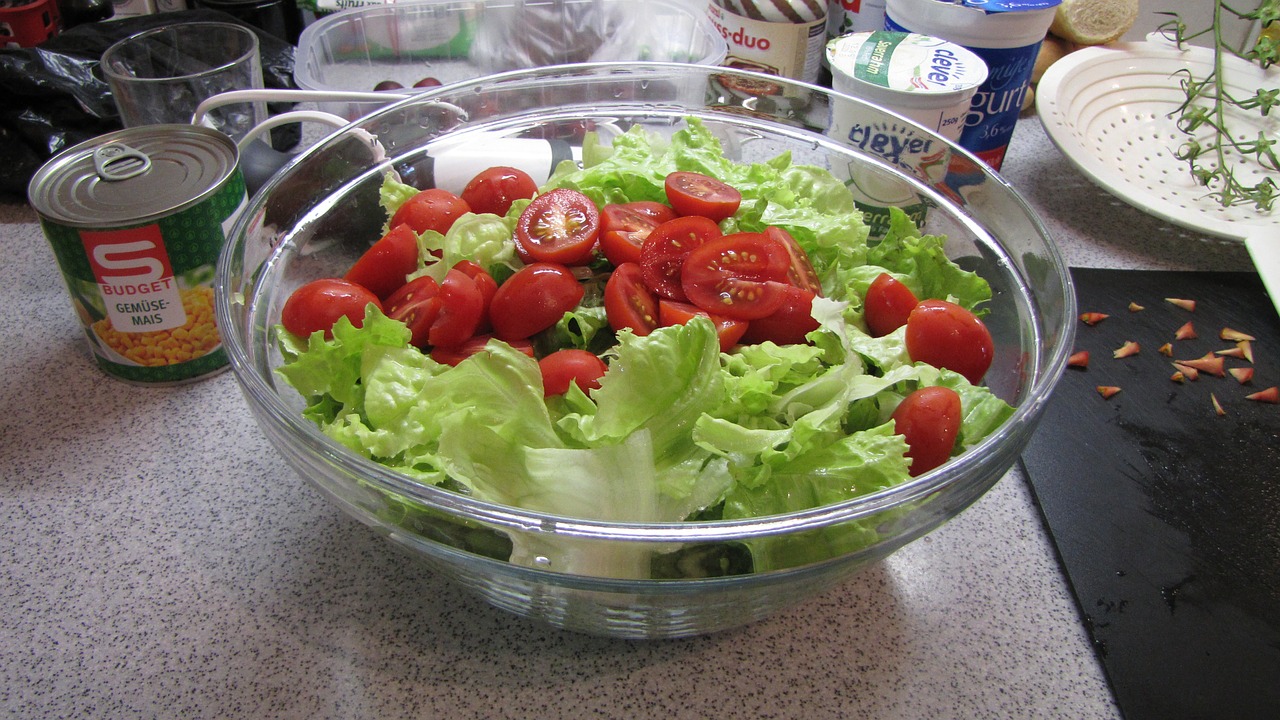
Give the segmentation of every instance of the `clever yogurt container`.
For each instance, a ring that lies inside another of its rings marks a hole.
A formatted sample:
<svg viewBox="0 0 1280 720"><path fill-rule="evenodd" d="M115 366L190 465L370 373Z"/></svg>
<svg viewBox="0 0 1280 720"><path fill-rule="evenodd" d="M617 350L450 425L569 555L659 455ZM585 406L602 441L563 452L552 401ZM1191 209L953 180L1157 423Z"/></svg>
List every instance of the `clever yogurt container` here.
<svg viewBox="0 0 1280 720"><path fill-rule="evenodd" d="M828 42L825 53L832 75L833 90L874 103L934 132L928 134L912 123L895 121L868 123L849 105L833 102L830 134L857 149L879 157L888 164L935 187L944 181L950 157L950 148L939 137L956 142L961 135L974 93L987 78L987 66L976 54L956 44L923 34L874 30L841 36ZM874 237L888 230L890 207L898 207L920 226L924 222L928 206L902 178L866 167L850 179L850 189Z"/></svg>
<svg viewBox="0 0 1280 720"><path fill-rule="evenodd" d="M888 31L850 33L827 43L826 55L832 74L833 90L862 98L903 115L953 141L960 137L972 98L988 75L986 64L975 53L956 44L927 35Z"/></svg>

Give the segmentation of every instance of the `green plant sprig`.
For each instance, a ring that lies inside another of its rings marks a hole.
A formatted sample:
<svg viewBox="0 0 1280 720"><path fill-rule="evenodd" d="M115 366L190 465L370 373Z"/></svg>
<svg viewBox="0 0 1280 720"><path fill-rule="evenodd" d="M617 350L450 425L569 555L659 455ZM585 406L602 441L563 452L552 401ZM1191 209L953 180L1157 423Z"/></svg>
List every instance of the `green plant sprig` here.
<svg viewBox="0 0 1280 720"><path fill-rule="evenodd" d="M1227 111L1231 107L1267 116L1280 101L1280 90L1258 89L1252 96L1235 97L1228 91L1223 69L1226 57L1235 56L1266 69L1280 60L1280 51L1277 47L1280 34L1263 32L1251 46L1237 48L1224 41L1222 32L1224 12L1244 20L1258 21L1263 29L1280 20L1280 0L1261 0L1255 9L1248 11L1237 10L1221 0L1214 0L1213 22L1210 27L1192 33L1176 13L1167 12L1157 13L1171 18L1159 27L1160 32L1175 42L1179 48L1198 38L1211 35L1214 58L1213 69L1206 78L1198 78L1188 69L1178 70L1186 100L1169 115L1176 116L1179 130L1192 137L1175 151L1175 157L1185 162L1196 181L1210 190L1209 195L1225 207L1247 203L1262 211L1270 211L1280 194L1275 178L1268 176L1251 186L1240 179L1230 161L1232 155L1251 158L1267 171L1280 172L1280 158L1276 153L1276 142L1260 133L1256 139L1238 139L1228 126ZM1211 132L1202 141L1195 138L1207 128Z"/></svg>

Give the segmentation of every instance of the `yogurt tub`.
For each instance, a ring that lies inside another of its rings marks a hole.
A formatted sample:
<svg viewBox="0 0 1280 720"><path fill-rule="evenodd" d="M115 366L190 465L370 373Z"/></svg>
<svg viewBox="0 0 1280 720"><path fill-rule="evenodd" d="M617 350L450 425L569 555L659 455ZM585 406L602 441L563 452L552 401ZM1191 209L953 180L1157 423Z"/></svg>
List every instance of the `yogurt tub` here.
<svg viewBox="0 0 1280 720"><path fill-rule="evenodd" d="M954 142L961 136L973 97L987 77L987 67L978 55L956 44L923 34L884 31L847 34L827 42L826 58L831 69L833 90L867 100L898 114ZM833 101L830 134L863 151L870 153L934 186L943 183L950 156L946 146L907 123L881 122L870 125L860 122L854 108ZM850 188L874 236L883 235L888 226L889 207L901 207L917 224L923 224L928 207L902 179L866 168L850 180Z"/></svg>
<svg viewBox="0 0 1280 720"><path fill-rule="evenodd" d="M872 31L845 35L831 40L826 46L826 57L832 72L833 87L836 91L865 99L903 115L953 141L958 140L973 96L987 77L987 67L983 60L970 50L950 42L922 34L885 31Z"/></svg>

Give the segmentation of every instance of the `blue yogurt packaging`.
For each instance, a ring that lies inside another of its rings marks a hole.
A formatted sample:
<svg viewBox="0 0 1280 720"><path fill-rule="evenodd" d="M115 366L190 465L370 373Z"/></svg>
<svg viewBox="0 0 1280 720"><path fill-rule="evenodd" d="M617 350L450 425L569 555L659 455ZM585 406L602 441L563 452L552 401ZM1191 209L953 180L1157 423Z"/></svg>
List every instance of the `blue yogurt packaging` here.
<svg viewBox="0 0 1280 720"><path fill-rule="evenodd" d="M887 0L885 30L919 33L948 40L974 52L987 64L988 76L973 98L958 144L996 170L1001 167L1029 85L1037 54L1061 0Z"/></svg>

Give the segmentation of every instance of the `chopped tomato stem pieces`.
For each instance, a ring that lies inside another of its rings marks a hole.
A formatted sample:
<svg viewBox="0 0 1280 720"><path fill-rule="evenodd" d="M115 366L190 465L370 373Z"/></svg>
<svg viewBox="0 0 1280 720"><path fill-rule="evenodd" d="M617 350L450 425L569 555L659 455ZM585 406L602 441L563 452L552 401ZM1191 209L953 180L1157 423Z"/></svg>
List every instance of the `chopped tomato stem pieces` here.
<svg viewBox="0 0 1280 720"><path fill-rule="evenodd" d="M1246 396L1246 399L1254 401L1272 404L1280 404L1280 387L1272 386L1264 390L1256 392Z"/></svg>
<svg viewBox="0 0 1280 720"><path fill-rule="evenodd" d="M1177 361L1182 365L1219 377L1225 376L1225 361L1223 357L1215 356L1211 353L1207 353L1206 355L1195 359Z"/></svg>
<svg viewBox="0 0 1280 720"><path fill-rule="evenodd" d="M1131 341L1125 341L1121 347L1113 351L1113 357L1117 359L1130 357L1139 353L1140 351L1140 346L1137 342Z"/></svg>
<svg viewBox="0 0 1280 720"><path fill-rule="evenodd" d="M1244 368L1231 368L1227 371L1241 384L1246 384L1251 382L1254 373L1254 369L1250 367L1246 367Z"/></svg>
<svg viewBox="0 0 1280 720"><path fill-rule="evenodd" d="M1177 298L1165 298L1166 301L1189 312L1194 312L1196 305L1196 301L1192 300Z"/></svg>
<svg viewBox="0 0 1280 720"><path fill-rule="evenodd" d="M1121 388L1117 386L1097 386L1096 390L1104 399L1108 399L1121 391Z"/></svg>
<svg viewBox="0 0 1280 720"><path fill-rule="evenodd" d="M1224 327L1220 332L1220 337L1222 340L1233 341L1253 341L1257 339L1254 336L1238 331L1228 327Z"/></svg>
<svg viewBox="0 0 1280 720"><path fill-rule="evenodd" d="M1089 361L1089 351L1084 350L1073 353L1068 359L1067 363L1069 367L1079 368L1083 369L1088 367Z"/></svg>
<svg viewBox="0 0 1280 720"><path fill-rule="evenodd" d="M1225 410L1215 395L1211 393L1210 397L1215 413L1220 416L1224 416L1227 414Z"/></svg>
<svg viewBox="0 0 1280 720"><path fill-rule="evenodd" d="M1092 326L1093 326L1110 316L1107 314L1096 312L1085 312L1080 315L1080 320L1086 324Z"/></svg>
<svg viewBox="0 0 1280 720"><path fill-rule="evenodd" d="M1193 325L1189 320L1175 332L1175 339L1179 340L1194 339L1198 337Z"/></svg>

